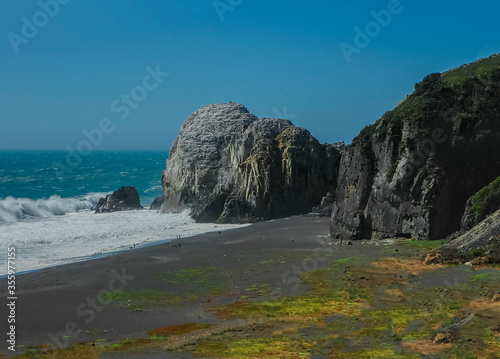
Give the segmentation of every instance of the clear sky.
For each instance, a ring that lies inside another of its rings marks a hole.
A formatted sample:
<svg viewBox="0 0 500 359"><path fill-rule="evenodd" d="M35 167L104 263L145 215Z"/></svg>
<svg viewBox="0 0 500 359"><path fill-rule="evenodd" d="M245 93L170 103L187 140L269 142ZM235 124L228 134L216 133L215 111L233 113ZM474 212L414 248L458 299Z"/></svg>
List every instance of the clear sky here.
<svg viewBox="0 0 500 359"><path fill-rule="evenodd" d="M426 74L443 71L500 52L499 1L366 0L348 1L192 0L188 1L158 0L31 0L9 1L0 1L0 149L57 149L74 148L86 138L82 131L88 131L94 150L124 149L169 150L185 118L203 105L231 101L242 103L258 117L284 117L307 129L322 142L350 141L365 125L375 122L385 111L392 109Z"/></svg>

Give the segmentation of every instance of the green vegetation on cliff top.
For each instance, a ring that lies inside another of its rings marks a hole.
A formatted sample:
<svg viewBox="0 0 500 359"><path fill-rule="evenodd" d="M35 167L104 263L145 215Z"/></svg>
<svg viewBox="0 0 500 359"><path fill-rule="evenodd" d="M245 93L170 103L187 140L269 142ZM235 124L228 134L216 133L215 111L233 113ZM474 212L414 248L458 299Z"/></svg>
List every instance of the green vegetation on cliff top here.
<svg viewBox="0 0 500 359"><path fill-rule="evenodd" d="M471 108L476 116L480 109L487 110L488 105L492 105L496 98L490 95L498 89L500 80L500 55L496 55L477 61L446 72L442 74L434 73L427 76L420 82L415 85L415 91L409 95L392 110L386 112L375 124L366 126L352 142L364 151L368 150L371 146L371 141L374 136L385 138L388 134L396 140L401 136L401 129L404 123L408 123L418 136L419 132L427 132L426 129L437 121L448 120L448 116L452 116L454 122L460 122L463 117L471 117ZM465 97L471 97L468 101Z"/></svg>
<svg viewBox="0 0 500 359"><path fill-rule="evenodd" d="M471 205L470 211L475 214L479 218L483 218L487 215L486 211L488 211L488 204L493 202L497 204L500 203L500 176L491 183L483 188L471 198Z"/></svg>

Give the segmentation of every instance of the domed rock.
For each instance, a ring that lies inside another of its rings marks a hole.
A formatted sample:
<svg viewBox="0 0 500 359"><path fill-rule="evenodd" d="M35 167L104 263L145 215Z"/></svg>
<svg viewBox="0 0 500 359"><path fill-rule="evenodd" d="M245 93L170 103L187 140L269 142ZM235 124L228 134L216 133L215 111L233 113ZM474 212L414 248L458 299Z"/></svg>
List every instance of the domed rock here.
<svg viewBox="0 0 500 359"><path fill-rule="evenodd" d="M282 119L259 119L240 104L231 102L222 104L205 106L188 117L172 147L162 179L164 203L163 210L167 212L177 212L190 207L192 218L202 222L250 222L261 218L266 219L308 212L313 206L318 205L325 194L335 189L341 153L333 145L321 145L307 130L294 126L290 121Z"/></svg>

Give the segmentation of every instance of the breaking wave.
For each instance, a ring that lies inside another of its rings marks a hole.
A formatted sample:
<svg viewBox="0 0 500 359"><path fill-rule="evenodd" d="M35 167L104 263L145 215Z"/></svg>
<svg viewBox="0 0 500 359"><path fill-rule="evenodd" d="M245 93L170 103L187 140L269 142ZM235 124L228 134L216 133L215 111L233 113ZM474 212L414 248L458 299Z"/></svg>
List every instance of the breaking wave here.
<svg viewBox="0 0 500 359"><path fill-rule="evenodd" d="M47 199L37 199L8 197L4 199L0 199L0 222L15 222L19 220L31 218L43 218L57 216L89 209L97 204L100 197L105 197L106 193L91 193L83 196L67 198L62 198L58 195L54 195Z"/></svg>

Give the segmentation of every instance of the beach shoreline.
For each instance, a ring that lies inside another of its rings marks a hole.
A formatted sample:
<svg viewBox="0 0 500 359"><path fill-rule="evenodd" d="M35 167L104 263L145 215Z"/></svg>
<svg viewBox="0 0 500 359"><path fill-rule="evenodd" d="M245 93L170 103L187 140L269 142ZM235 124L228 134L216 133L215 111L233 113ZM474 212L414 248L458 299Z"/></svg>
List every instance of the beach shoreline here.
<svg viewBox="0 0 500 359"><path fill-rule="evenodd" d="M89 328L95 329L105 338L137 337L144 336L147 331L158 326L183 323L192 316L193 308L200 312L200 304L195 301L175 307L173 312L164 313L164 317L158 315L163 309L146 309L141 314L142 318L136 323L128 317L139 316L119 306L107 306L101 312L95 311L95 317L88 324L89 316L79 315L85 309L90 309L86 303L87 299L97 296L101 290L108 290L111 281L120 273L125 278L122 282L127 289L150 288L160 288L165 285L153 277L166 270L178 270L202 263L217 265L223 264L223 270L226 274L234 271L236 267L242 267L241 263L232 263L226 259L238 256L248 258L249 253L264 252L278 254L292 247L299 251L318 246L317 237L328 235L328 218L315 218L296 216L293 217L262 222L240 228L206 233L181 240L182 247L170 247L171 241L120 252L102 257L18 274L16 280L18 300L17 311L17 344L26 345L54 344L54 335L61 343L69 344L96 339L87 333ZM78 335L73 335L67 343L62 338L68 324L77 323L79 331ZM0 279L1 295L6 298L6 277ZM277 273L271 273L274 280L279 282L285 269L280 268ZM3 319L7 316L6 309L2 308L0 314ZM0 349L0 353L8 354L5 347ZM116 280L111 289L119 287ZM259 263L250 263L251 267ZM129 283L125 281L134 277ZM149 324L141 324L146 320Z"/></svg>
<svg viewBox="0 0 500 359"><path fill-rule="evenodd" d="M24 220L11 224L0 223L0 242L5 246L15 246L18 256L16 265L19 273L88 260L93 260L104 255L109 255L128 250L152 244L165 243L179 236L186 238L212 231L220 231L241 226L236 225L197 223L190 217L188 209L181 213L159 213L159 211L143 210L119 211L96 214L91 210L86 210L73 213L34 220ZM6 257L1 257L0 262L0 275L5 276L7 272Z"/></svg>
<svg viewBox="0 0 500 359"><path fill-rule="evenodd" d="M365 240L341 242L333 240L328 233L330 219L307 216L292 216L225 231L206 233L181 241L181 246L173 247L168 243L122 252L102 258L45 269L17 276L16 325L16 353L8 352L6 341L0 349L0 356L9 357L26 352L22 359L38 357L53 358L142 358L253 357L262 350L270 350L266 357L306 357L328 357L336 347L348 358L368 351L376 357L390 357L400 352L430 354L454 349L448 344L434 343L435 338L452 319L461 318L463 312L480 307L473 332L465 332L460 350L494 351L496 343L488 343L487 349L467 347L493 327L500 303L492 301L491 294L500 289L500 270L492 268L475 268L465 265L427 265L422 260L428 251L441 245L442 241L413 241L406 239ZM277 355L267 343L264 349L260 345L271 340L276 342L281 351ZM6 282L6 278L0 280L2 298L7 298ZM0 306L0 318L8 318L8 306ZM233 355L232 349L247 354ZM489 291L477 289L489 287Z"/></svg>
<svg viewBox="0 0 500 359"><path fill-rule="evenodd" d="M221 232L241 228L249 226L245 224L237 227L224 228L223 226L214 224L214 229L201 233L183 236L185 237L177 236L176 238L172 237L160 240L155 240L152 242L148 242L138 243L135 247L129 246L124 246L123 248L101 253L96 253L91 255L73 258L69 259L63 263L44 267L17 272L15 276L19 276L40 271L63 266L95 260L115 255L133 250L137 250L158 245L164 245L175 241L179 238L184 241L205 234L213 232ZM0 280L8 277L8 274L0 275Z"/></svg>

